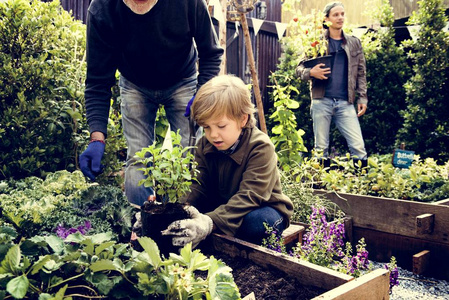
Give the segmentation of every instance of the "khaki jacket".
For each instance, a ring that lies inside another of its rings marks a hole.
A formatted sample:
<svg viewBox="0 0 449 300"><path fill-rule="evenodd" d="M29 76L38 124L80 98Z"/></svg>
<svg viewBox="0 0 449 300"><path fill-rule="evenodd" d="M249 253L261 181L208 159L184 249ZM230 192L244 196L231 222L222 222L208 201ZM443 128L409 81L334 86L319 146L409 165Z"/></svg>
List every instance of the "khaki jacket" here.
<svg viewBox="0 0 449 300"><path fill-rule="evenodd" d="M368 102L367 94L366 71L366 63L360 40L356 37L343 33L343 44L342 46L348 58L348 101L353 104L357 95L358 97L357 103L362 104L367 104ZM302 60L296 68L296 75L302 80L311 80L311 99L320 99L324 97L325 92L326 80L322 80L316 79L310 76L310 68L305 68L303 64L304 60ZM325 30L325 38L329 40L329 31Z"/></svg>
<svg viewBox="0 0 449 300"><path fill-rule="evenodd" d="M196 153L196 159L200 173L198 183L192 183L191 192L185 201L196 207L199 211L210 216L216 226L225 234L234 236L241 224L245 215L257 208L265 206L270 206L279 211L288 223L293 211L293 205L290 199L282 192L279 172L277 166L277 158L274 147L268 136L256 128L245 128L241 139L236 151L232 154L228 155L221 153L203 137L198 142Z"/></svg>

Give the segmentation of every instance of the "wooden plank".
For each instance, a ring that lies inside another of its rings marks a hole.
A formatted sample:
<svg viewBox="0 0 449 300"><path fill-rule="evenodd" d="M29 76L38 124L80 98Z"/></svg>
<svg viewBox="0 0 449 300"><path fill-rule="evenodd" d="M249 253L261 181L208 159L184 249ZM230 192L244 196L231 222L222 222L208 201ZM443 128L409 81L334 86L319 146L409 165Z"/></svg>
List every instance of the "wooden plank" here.
<svg viewBox="0 0 449 300"><path fill-rule="evenodd" d="M416 219L416 233L420 235L426 234L430 234L433 233L435 216L432 214L422 214L424 215L417 216Z"/></svg>
<svg viewBox="0 0 449 300"><path fill-rule="evenodd" d="M419 238L449 245L449 233L447 228L449 228L449 206L386 198L339 193L320 190L316 190L315 193L324 195L339 206L344 212L353 217L353 226L375 230L415 238ZM433 232L424 236L416 232L416 217L425 214L431 214L435 215Z"/></svg>
<svg viewBox="0 0 449 300"><path fill-rule="evenodd" d="M373 230L364 228L354 227L353 232L354 243L364 237L367 246L365 247L369 253L369 259L380 262L388 263L393 255L396 257L398 266L413 272L413 256L418 253L424 250L430 251L429 265L425 273L426 276L442 279L449 280L449 247L445 244L427 241L422 239L412 238Z"/></svg>
<svg viewBox="0 0 449 300"><path fill-rule="evenodd" d="M449 206L449 199L445 199L435 202L434 202L431 204L438 205L444 205Z"/></svg>
<svg viewBox="0 0 449 300"><path fill-rule="evenodd" d="M212 241L214 249L227 254L233 257L241 257L249 259L253 262L260 266L268 269L273 268L277 269L297 279L301 284L318 287L328 290L332 289L354 279L353 277L339 272L304 261L299 260L294 258L242 240L228 236L214 233L212 236Z"/></svg>
<svg viewBox="0 0 449 300"><path fill-rule="evenodd" d="M288 228L283 231L282 236L285 245L293 243L295 244L301 241L302 241L303 234L305 230L305 227L300 225L295 224L291 224Z"/></svg>
<svg viewBox="0 0 449 300"><path fill-rule="evenodd" d="M377 300L382 299L386 300L389 299L389 270L377 269L364 275L325 293L317 297L313 298L313 300L331 299L338 300Z"/></svg>
<svg viewBox="0 0 449 300"><path fill-rule="evenodd" d="M428 270L430 263L430 251L426 250L424 250L417 254L413 255L413 273L417 275L419 275L423 274Z"/></svg>

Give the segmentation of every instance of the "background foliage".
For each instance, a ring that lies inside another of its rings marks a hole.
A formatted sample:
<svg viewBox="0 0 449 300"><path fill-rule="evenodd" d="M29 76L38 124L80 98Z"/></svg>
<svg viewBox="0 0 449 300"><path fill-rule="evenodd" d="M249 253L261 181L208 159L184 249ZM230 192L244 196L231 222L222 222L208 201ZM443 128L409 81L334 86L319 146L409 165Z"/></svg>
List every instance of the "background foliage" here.
<svg viewBox="0 0 449 300"><path fill-rule="evenodd" d="M367 92L369 100L368 109L365 115L359 119L362 130L366 148L369 153L390 153L400 145L396 145L396 133L401 128L403 120L400 115L400 111L405 109L405 90L403 86L411 75L411 70L406 60L406 56L403 49L395 43L395 31L393 27L394 19L393 10L388 1L384 0L382 6L367 5L373 9L367 13L375 20L379 20L385 30L372 31L362 36L362 46L364 50L366 61L368 90Z"/></svg>
<svg viewBox="0 0 449 300"><path fill-rule="evenodd" d="M11 0L0 3L0 155L0 179L11 177L21 178L31 175L41 176L45 173L65 168L74 169L74 150L76 146L72 138L73 132L83 129L83 124L74 120L80 120L79 110L83 96L82 85L85 66L83 61L85 43L84 26L79 22L73 20L70 15L61 8L59 2L43 3L39 1Z"/></svg>
<svg viewBox="0 0 449 300"><path fill-rule="evenodd" d="M398 134L398 140L406 142L406 147L425 157L432 157L442 162L449 160L449 112L448 108L449 100L449 34L442 29L446 26L447 18L444 14L443 0L423 0L418 2L419 6L418 11L413 13L408 24L415 24L420 26L416 41L408 40L404 44L412 49L408 55L413 64L413 75L406 84L407 95L406 99L407 107L403 112L404 122Z"/></svg>

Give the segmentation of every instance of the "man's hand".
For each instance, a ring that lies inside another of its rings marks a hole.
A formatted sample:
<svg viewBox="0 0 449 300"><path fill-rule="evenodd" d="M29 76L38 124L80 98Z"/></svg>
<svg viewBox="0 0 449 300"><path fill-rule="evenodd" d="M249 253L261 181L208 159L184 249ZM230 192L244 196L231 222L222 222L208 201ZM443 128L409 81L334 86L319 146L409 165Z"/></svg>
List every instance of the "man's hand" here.
<svg viewBox="0 0 449 300"><path fill-rule="evenodd" d="M174 246L183 246L192 241L192 248L194 248L212 232L213 228L213 223L212 219L208 216L200 213L195 207L191 206L186 206L185 209L188 213L191 219L186 219L175 221L169 225L167 229L161 232L163 236L164 235L174 235L172 242Z"/></svg>
<svg viewBox="0 0 449 300"><path fill-rule="evenodd" d="M102 173L102 169L101 160L103 156L105 148L105 144L104 140L97 140L93 138L89 144L87 148L80 156L79 160L80 168L84 175L91 180L95 180L96 176Z"/></svg>
<svg viewBox="0 0 449 300"><path fill-rule="evenodd" d="M365 113L367 109L367 105L365 104L357 104L357 109L358 113L357 116L359 117L365 114Z"/></svg>
<svg viewBox="0 0 449 300"><path fill-rule="evenodd" d="M330 68L321 68L325 66L325 64L321 63L316 65L310 70L310 76L315 78L317 79L324 80L328 79L327 74L328 76L331 72Z"/></svg>

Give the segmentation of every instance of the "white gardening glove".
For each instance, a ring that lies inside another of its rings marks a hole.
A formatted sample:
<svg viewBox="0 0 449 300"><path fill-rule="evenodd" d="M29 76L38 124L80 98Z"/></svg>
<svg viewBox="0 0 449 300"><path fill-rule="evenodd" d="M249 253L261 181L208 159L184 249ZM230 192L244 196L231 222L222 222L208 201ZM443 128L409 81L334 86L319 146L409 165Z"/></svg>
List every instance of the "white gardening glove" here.
<svg viewBox="0 0 449 300"><path fill-rule="evenodd" d="M166 230L162 231L162 235L174 235L172 242L174 246L183 246L192 241L192 248L194 248L212 232L213 227L213 223L212 219L208 216L199 212L195 207L191 206L187 206L183 209L185 209L191 218L189 219L178 220L171 223Z"/></svg>

